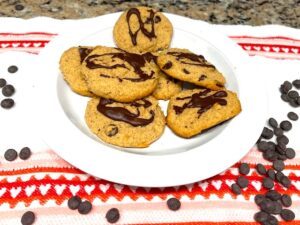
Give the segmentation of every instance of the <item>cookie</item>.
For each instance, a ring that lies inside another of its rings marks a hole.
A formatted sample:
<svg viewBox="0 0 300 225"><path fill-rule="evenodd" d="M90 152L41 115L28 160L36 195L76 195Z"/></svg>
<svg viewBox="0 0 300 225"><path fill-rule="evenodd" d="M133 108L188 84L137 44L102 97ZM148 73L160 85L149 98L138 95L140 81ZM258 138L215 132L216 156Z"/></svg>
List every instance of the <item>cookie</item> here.
<svg viewBox="0 0 300 225"><path fill-rule="evenodd" d="M159 71L158 78L158 84L156 88L152 94L156 99L163 100L168 100L173 96L179 93L182 89L182 82L165 74L163 71Z"/></svg>
<svg viewBox="0 0 300 225"><path fill-rule="evenodd" d="M130 102L150 95L156 87L158 74L157 67L153 61L146 60L144 56L139 54L131 53L119 49L101 46L97 46L82 63L81 72L84 74L89 90L98 96L121 102Z"/></svg>
<svg viewBox="0 0 300 225"><path fill-rule="evenodd" d="M63 75L64 79L68 84L73 91L81 95L86 96L93 96L93 95L88 89L87 84L85 80L83 75L81 73L81 64L85 57L91 52L93 48L91 47L72 47L64 52L61 57L60 60L60 69Z"/></svg>
<svg viewBox="0 0 300 225"><path fill-rule="evenodd" d="M182 137L188 138L198 134L205 130L210 128L237 115L241 110L241 106L237 95L233 92L226 90L215 91L207 89L194 89L192 90L185 90L174 96L169 101L167 113L167 124L173 131L173 132Z"/></svg>
<svg viewBox="0 0 300 225"><path fill-rule="evenodd" d="M146 7L138 7L134 8L131 8L123 13L117 21L114 27L113 31L113 35L116 45L120 48L130 52L141 53L148 52L152 52L165 49L169 47L172 37L173 32L173 28L171 22L160 12L150 8Z"/></svg>
<svg viewBox="0 0 300 225"><path fill-rule="evenodd" d="M123 147L133 147L142 148L148 146L162 135L165 125L165 118L162 111L159 106L158 101L152 96L129 103L119 103L112 100L101 98L93 98L88 102L85 114L85 120L90 130L95 134L103 141L115 145Z"/></svg>
<svg viewBox="0 0 300 225"><path fill-rule="evenodd" d="M192 83L196 85L214 90L219 90L223 88L225 83L225 79L223 75L218 71L216 67L207 61L203 56L195 54L186 49L182 49L172 48L159 55L157 59L158 66L168 75L180 80Z"/></svg>

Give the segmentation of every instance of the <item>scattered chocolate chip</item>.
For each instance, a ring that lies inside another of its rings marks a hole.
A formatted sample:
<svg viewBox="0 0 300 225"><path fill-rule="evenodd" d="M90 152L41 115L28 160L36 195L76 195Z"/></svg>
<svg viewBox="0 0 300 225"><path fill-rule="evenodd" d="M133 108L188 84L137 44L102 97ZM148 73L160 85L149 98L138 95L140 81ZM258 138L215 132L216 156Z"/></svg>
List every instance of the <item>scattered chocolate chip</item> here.
<svg viewBox="0 0 300 225"><path fill-rule="evenodd" d="M167 200L167 205L169 209L173 211L177 211L181 206L181 202L176 198L171 198Z"/></svg>
<svg viewBox="0 0 300 225"><path fill-rule="evenodd" d="M282 171L285 167L285 165L283 161L281 160L276 160L274 161L273 162L273 168L277 171Z"/></svg>
<svg viewBox="0 0 300 225"><path fill-rule="evenodd" d="M263 211L259 211L261 212L257 212L254 216L254 220L257 222L261 222L259 223L266 222L268 220L269 216L269 214Z"/></svg>
<svg viewBox="0 0 300 225"><path fill-rule="evenodd" d="M11 73L16 73L18 71L18 67L14 65L8 67L8 72Z"/></svg>
<svg viewBox="0 0 300 225"><path fill-rule="evenodd" d="M263 158L269 161L273 161L277 159L277 153L273 150L269 149L264 152L263 153Z"/></svg>
<svg viewBox="0 0 300 225"><path fill-rule="evenodd" d="M265 175L267 172L265 167L263 167L265 166L259 163L256 165L256 168L257 172L261 175Z"/></svg>
<svg viewBox="0 0 300 225"><path fill-rule="evenodd" d="M15 10L20 11L24 9L26 7L22 6L24 5L19 4L15 5Z"/></svg>
<svg viewBox="0 0 300 225"><path fill-rule="evenodd" d="M267 223L261 223L264 225L278 225L278 221L277 218L272 215L269 215L269 217L267 221Z"/></svg>
<svg viewBox="0 0 300 225"><path fill-rule="evenodd" d="M278 213L279 215L282 210L282 206L281 202L277 201L273 201L273 203L275 207L275 208L272 212L272 214L277 215Z"/></svg>
<svg viewBox="0 0 300 225"><path fill-rule="evenodd" d="M282 143L286 145L289 143L289 139L284 135L277 137L276 141L277 139L277 143Z"/></svg>
<svg viewBox="0 0 300 225"><path fill-rule="evenodd" d="M249 182L247 178L243 176L240 176L239 178L238 176L237 183L240 188L246 188L248 186Z"/></svg>
<svg viewBox="0 0 300 225"><path fill-rule="evenodd" d="M272 213L275 209L276 206L275 205L273 201L267 198L263 200L259 206L260 206L261 210L268 213Z"/></svg>
<svg viewBox="0 0 300 225"><path fill-rule="evenodd" d="M280 154L285 154L286 148L286 144L282 143L284 142L279 142L276 146L276 151Z"/></svg>
<svg viewBox="0 0 300 225"><path fill-rule="evenodd" d="M265 202L266 197L265 196L261 194L257 194L254 198L255 203L259 206L260 206L260 205L264 200Z"/></svg>
<svg viewBox="0 0 300 225"><path fill-rule="evenodd" d="M68 204L67 202L69 208L72 210L78 209L79 206L81 202L82 202L80 197L78 196L73 196L68 200Z"/></svg>
<svg viewBox="0 0 300 225"><path fill-rule="evenodd" d="M290 105L290 106L294 107L298 107L299 105L297 101L297 99L290 99L289 103ZM299 97L298 96L298 98L299 98Z"/></svg>
<svg viewBox="0 0 300 225"><path fill-rule="evenodd" d="M288 92L288 97L290 97L292 99L297 99L299 97L299 93L297 91L293 90Z"/></svg>
<svg viewBox="0 0 300 225"><path fill-rule="evenodd" d="M184 67L183 72L186 74L190 74L190 72L186 69Z"/></svg>
<svg viewBox="0 0 300 225"><path fill-rule="evenodd" d="M290 196L286 194L283 194L281 197L281 201L283 206L288 207L290 207L292 204L292 200Z"/></svg>
<svg viewBox="0 0 300 225"><path fill-rule="evenodd" d="M268 120L269 125L273 128L279 127L278 126L278 122L275 120L277 119L271 118Z"/></svg>
<svg viewBox="0 0 300 225"><path fill-rule="evenodd" d="M261 135L263 138L267 139L271 139L273 136L273 131L270 129L266 127L265 126Z"/></svg>
<svg viewBox="0 0 300 225"><path fill-rule="evenodd" d="M288 209L283 209L280 214L281 218L286 221L291 221L295 219L295 215L294 212Z"/></svg>
<svg viewBox="0 0 300 225"><path fill-rule="evenodd" d="M272 169L268 169L267 174L267 176L273 180L275 180L275 175L276 175L274 170Z"/></svg>
<svg viewBox="0 0 300 225"><path fill-rule="evenodd" d="M278 128L274 128L274 133L278 138L278 136L282 136L283 134L283 130L282 129L277 127Z"/></svg>
<svg viewBox="0 0 300 225"><path fill-rule="evenodd" d="M207 77L207 76L203 74L199 77L198 81L201 81L206 79Z"/></svg>
<svg viewBox="0 0 300 225"><path fill-rule="evenodd" d="M292 125L290 121L284 120L286 121L282 121L280 124L280 126L284 131L288 131L292 129Z"/></svg>
<svg viewBox="0 0 300 225"><path fill-rule="evenodd" d="M281 93L286 94L292 89L292 83L288 81L284 81L284 82L280 87L280 89Z"/></svg>
<svg viewBox="0 0 300 225"><path fill-rule="evenodd" d="M105 218L106 216L106 218L109 223L115 223L119 220L120 216L119 210L116 208L111 208L111 209L107 211Z"/></svg>
<svg viewBox="0 0 300 225"><path fill-rule="evenodd" d="M7 83L5 79L1 78L0 79L0 88L4 87L6 84Z"/></svg>
<svg viewBox="0 0 300 225"><path fill-rule="evenodd" d="M269 146L268 142L264 141L260 141L257 145L258 149L263 152L267 150L268 148L269 150Z"/></svg>
<svg viewBox="0 0 300 225"><path fill-rule="evenodd" d="M14 161L18 156L18 154L16 150L12 149L7 149L9 150L6 150L4 154L4 158L8 161Z"/></svg>
<svg viewBox="0 0 300 225"><path fill-rule="evenodd" d="M294 158L296 154L294 149L290 148L286 148L285 154L288 159L293 159Z"/></svg>
<svg viewBox="0 0 300 225"><path fill-rule="evenodd" d="M112 137L116 135L118 132L118 128L117 126L113 124L109 124L105 132L108 137Z"/></svg>
<svg viewBox="0 0 300 225"><path fill-rule="evenodd" d="M272 189L274 186L274 182L271 178L267 177L265 177L264 179L263 177L263 182L262 183L263 187L267 188L268 189Z"/></svg>
<svg viewBox="0 0 300 225"><path fill-rule="evenodd" d="M245 175L246 175L250 172L250 168L248 164L246 163L241 163L239 167L239 173Z"/></svg>
<svg viewBox="0 0 300 225"><path fill-rule="evenodd" d="M278 154L277 158L280 160L284 160L283 161L287 159L286 155L284 154Z"/></svg>
<svg viewBox="0 0 300 225"><path fill-rule="evenodd" d="M163 67L162 69L166 70L171 68L172 66L172 62L170 61L168 61Z"/></svg>
<svg viewBox="0 0 300 225"><path fill-rule="evenodd" d="M5 97L9 97L13 95L15 91L15 89L12 85L8 84L9 85L5 85L2 89L2 93Z"/></svg>
<svg viewBox="0 0 300 225"><path fill-rule="evenodd" d="M300 97L298 97L296 101L296 103L299 107L300 105Z"/></svg>
<svg viewBox="0 0 300 225"><path fill-rule="evenodd" d="M298 115L294 112L289 112L287 115L288 118L293 121L297 121L299 119Z"/></svg>
<svg viewBox="0 0 300 225"><path fill-rule="evenodd" d="M7 109L9 109L13 107L14 105L14 100L10 98L5 98L7 99L3 99L0 104L2 108Z"/></svg>
<svg viewBox="0 0 300 225"><path fill-rule="evenodd" d="M296 79L298 80L294 80L292 83L294 86L295 87L298 89L300 89L300 79Z"/></svg>
<svg viewBox="0 0 300 225"><path fill-rule="evenodd" d="M266 197L274 201L280 200L281 198L281 194L277 191L273 190L269 190L265 195Z"/></svg>
<svg viewBox="0 0 300 225"><path fill-rule="evenodd" d="M30 225L34 223L35 219L35 215L32 211L28 211L26 212L22 215L21 220L22 225Z"/></svg>
<svg viewBox="0 0 300 225"><path fill-rule="evenodd" d="M270 141L266 142L268 143L268 148L271 150L275 151L276 149L276 144L274 142Z"/></svg>
<svg viewBox="0 0 300 225"><path fill-rule="evenodd" d="M26 147L22 148L19 154L19 158L23 160L27 160L31 155L31 151L30 148Z"/></svg>
<svg viewBox="0 0 300 225"><path fill-rule="evenodd" d="M281 97L282 100L286 102L289 102L290 100L290 99L287 94L282 94Z"/></svg>
<svg viewBox="0 0 300 225"><path fill-rule="evenodd" d="M289 188L291 184L291 180L286 176L285 175L280 179L279 183L280 182L284 187Z"/></svg>
<svg viewBox="0 0 300 225"><path fill-rule="evenodd" d="M275 176L276 177L276 181L280 182L280 181L284 175L282 172L277 172Z"/></svg>
<svg viewBox="0 0 300 225"><path fill-rule="evenodd" d="M79 204L78 208L78 212L81 214L87 214L91 211L92 207L92 205L89 201L85 200L87 201L83 201Z"/></svg>

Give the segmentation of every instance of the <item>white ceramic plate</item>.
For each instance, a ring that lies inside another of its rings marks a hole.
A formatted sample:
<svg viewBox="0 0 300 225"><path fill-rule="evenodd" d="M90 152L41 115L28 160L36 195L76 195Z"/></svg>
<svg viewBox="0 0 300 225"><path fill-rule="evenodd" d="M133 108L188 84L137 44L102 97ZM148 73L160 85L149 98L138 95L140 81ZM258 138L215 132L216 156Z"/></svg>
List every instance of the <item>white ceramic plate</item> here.
<svg viewBox="0 0 300 225"><path fill-rule="evenodd" d="M113 27L120 14L116 13L95 18L71 22L67 32L58 36L40 53L40 59L37 74L40 78L36 85L35 96L39 95L39 110L34 116L40 123L39 129L46 143L62 157L70 163L84 171L100 178L129 185L157 187L170 186L185 184L205 179L220 173L241 159L255 143L261 132L265 122L266 114L266 96L262 85L257 80L252 72L251 61L245 53L234 43L226 37L212 30L209 25L183 17L167 14L174 27L174 34L171 45L172 47L187 48L196 53L204 55L211 62L225 75L227 82L227 88L238 93L242 106L242 112L235 118L202 134L190 139L184 139L177 136L167 127L163 136L149 147L144 149L120 148L104 143L90 132L84 121L84 111L89 98L80 96L72 92L63 79L59 69L59 60L62 53L71 46L86 45L96 45L115 46L113 41L112 32ZM166 108L167 102L161 101L162 109Z"/></svg>

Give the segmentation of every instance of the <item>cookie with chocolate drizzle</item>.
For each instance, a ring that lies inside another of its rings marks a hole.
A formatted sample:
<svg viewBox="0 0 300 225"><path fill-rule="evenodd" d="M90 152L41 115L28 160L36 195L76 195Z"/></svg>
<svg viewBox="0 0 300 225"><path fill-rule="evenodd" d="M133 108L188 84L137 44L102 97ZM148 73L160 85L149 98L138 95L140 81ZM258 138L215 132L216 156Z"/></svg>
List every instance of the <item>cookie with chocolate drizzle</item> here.
<svg viewBox="0 0 300 225"><path fill-rule="evenodd" d="M214 90L219 90L224 88L225 79L221 72L218 71L216 67L206 60L202 55L198 55L186 49L171 48L159 55L157 59L158 66L168 75L177 79L180 80L192 83L196 85Z"/></svg>
<svg viewBox="0 0 300 225"><path fill-rule="evenodd" d="M203 131L221 123L239 114L241 110L241 106L238 97L234 92L226 90L221 90L215 91L208 89L196 89L192 90L185 90L174 96L170 100L168 105L167 124L173 131L173 132L182 137L189 138L201 133Z"/></svg>
<svg viewBox="0 0 300 225"><path fill-rule="evenodd" d="M143 55L127 52L119 49L101 46L97 46L84 61L81 70L85 77L89 90L98 96L115 100L121 102L130 102L147 96L151 94L157 85L157 77L158 69L154 61Z"/></svg>
<svg viewBox="0 0 300 225"><path fill-rule="evenodd" d="M172 24L170 22L162 13L153 9L146 7L137 7L135 8L131 8L123 13L118 20L115 25L113 31L113 35L116 45L120 48L130 52L140 53L149 52L154 52L160 50L167 49L169 46L172 38L173 30Z"/></svg>
<svg viewBox="0 0 300 225"><path fill-rule="evenodd" d="M142 148L148 146L162 135L165 125L165 118L162 111L159 106L157 100L152 96L129 103L120 103L109 99L101 98L93 98L88 102L85 114L85 120L90 130L102 140L105 142L122 147L133 147Z"/></svg>
<svg viewBox="0 0 300 225"><path fill-rule="evenodd" d="M81 64L82 62L88 54L92 51L94 47L80 46L78 47L74 47L70 48L63 53L60 59L60 69L65 80L73 91L81 95L86 96L93 96L93 95L88 89L88 87L83 75L81 73Z"/></svg>

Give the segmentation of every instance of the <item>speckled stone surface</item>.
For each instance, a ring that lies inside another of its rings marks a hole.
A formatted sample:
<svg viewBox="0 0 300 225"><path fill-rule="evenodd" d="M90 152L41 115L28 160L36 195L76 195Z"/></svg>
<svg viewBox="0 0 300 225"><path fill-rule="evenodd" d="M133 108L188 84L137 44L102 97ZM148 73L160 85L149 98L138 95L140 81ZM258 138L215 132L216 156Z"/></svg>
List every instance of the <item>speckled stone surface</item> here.
<svg viewBox="0 0 300 225"><path fill-rule="evenodd" d="M300 28L300 0L164 0L158 0L150 1L144 0L140 1L132 0L119 0L121 1L109 0L0 0L0 16L10 17L29 18L40 16L45 16L62 19L69 19L88 18L119 11L122 11L132 6L145 5L153 7L165 12L173 13L218 24L243 24L252 25L275 24L280 24L296 28Z"/></svg>

